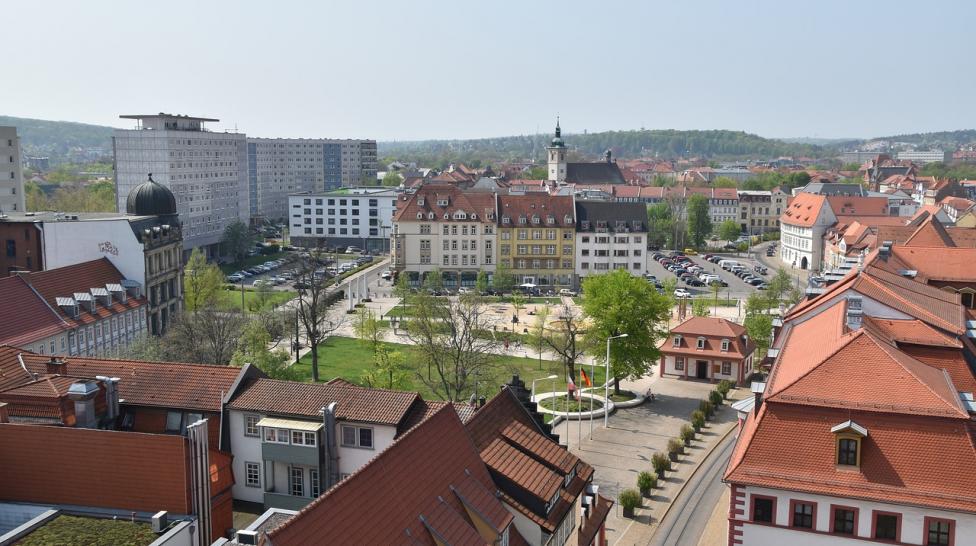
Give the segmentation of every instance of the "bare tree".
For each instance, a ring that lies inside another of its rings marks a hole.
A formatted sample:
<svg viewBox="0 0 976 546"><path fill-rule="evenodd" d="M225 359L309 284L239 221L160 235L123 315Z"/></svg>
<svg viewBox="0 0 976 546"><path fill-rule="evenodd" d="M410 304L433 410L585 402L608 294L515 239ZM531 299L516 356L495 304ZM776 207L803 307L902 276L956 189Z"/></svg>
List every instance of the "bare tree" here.
<svg viewBox="0 0 976 546"><path fill-rule="evenodd" d="M568 306L563 306L552 326L547 329L548 333L544 338L547 346L560 357L568 377L575 377L576 362L586 353L586 346L583 339L584 333L582 316L578 311Z"/></svg>
<svg viewBox="0 0 976 546"><path fill-rule="evenodd" d="M343 316L338 313L330 313L330 308L341 296L338 289L330 290L332 283L325 269L328 264L327 260L317 249L299 259L296 284L299 289L299 296L296 301L299 323L311 350L312 369L312 381L319 381L319 362L318 347L329 335L341 326Z"/></svg>
<svg viewBox="0 0 976 546"><path fill-rule="evenodd" d="M487 379L493 376L495 361L493 351L497 344L489 335L490 325L483 299L478 294L464 294L456 298L435 297L424 291L412 298L413 314L406 328L407 336L415 346L415 350L428 366L427 375L417 368L417 377L437 395L452 401L461 400L471 391L479 377Z"/></svg>
<svg viewBox="0 0 976 546"><path fill-rule="evenodd" d="M191 313L182 313L172 324L161 341L163 355L168 359L211 364L225 365L230 362L246 323L244 316L237 312L221 311L210 306Z"/></svg>

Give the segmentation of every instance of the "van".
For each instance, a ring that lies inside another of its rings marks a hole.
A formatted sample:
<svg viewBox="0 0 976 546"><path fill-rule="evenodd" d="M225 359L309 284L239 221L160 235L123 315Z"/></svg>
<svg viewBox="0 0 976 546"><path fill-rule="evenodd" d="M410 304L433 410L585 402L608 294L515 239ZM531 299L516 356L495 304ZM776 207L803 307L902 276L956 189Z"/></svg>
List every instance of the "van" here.
<svg viewBox="0 0 976 546"><path fill-rule="evenodd" d="M719 260L718 265L723 269L729 271L734 266L740 264L734 260Z"/></svg>

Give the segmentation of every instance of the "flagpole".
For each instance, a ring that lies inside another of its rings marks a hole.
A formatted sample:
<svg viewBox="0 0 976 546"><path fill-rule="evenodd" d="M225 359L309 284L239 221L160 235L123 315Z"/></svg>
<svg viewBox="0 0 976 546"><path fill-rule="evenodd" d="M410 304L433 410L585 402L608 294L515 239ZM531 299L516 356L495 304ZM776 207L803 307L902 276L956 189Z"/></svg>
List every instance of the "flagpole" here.
<svg viewBox="0 0 976 546"><path fill-rule="evenodd" d="M581 415L579 415L582 404L581 403L581 398L582 392L580 389L577 393L577 410L578 432L578 447L581 448L582 444L582 422ZM581 363L580 369L582 372L583 368Z"/></svg>
<svg viewBox="0 0 976 546"><path fill-rule="evenodd" d="M592 441L593 423L593 390L592 382L595 378L595 373L594 362L591 358L591 374L590 381L591 385L590 402L590 424L589 437Z"/></svg>

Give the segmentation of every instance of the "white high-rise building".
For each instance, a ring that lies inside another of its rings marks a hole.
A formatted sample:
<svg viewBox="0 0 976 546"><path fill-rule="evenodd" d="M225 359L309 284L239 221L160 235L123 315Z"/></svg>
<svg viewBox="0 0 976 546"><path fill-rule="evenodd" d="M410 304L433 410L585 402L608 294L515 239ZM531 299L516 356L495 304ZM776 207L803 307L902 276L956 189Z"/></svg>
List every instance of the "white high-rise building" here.
<svg viewBox="0 0 976 546"><path fill-rule="evenodd" d="M343 187L352 187L375 182L377 169L376 142L372 140L328 139L291 139L247 138L247 171L250 199L250 217L282 221L288 217L288 195L301 192L321 192Z"/></svg>
<svg viewBox="0 0 976 546"><path fill-rule="evenodd" d="M17 134L16 127L10 127L0 126L0 213L7 212L21 212L26 210L25 203L24 186L22 174L20 142Z"/></svg>
<svg viewBox="0 0 976 546"><path fill-rule="evenodd" d="M182 224L185 252L201 246L209 256L215 256L226 226L238 220L248 224L250 216L246 137L243 133L211 132L205 128L205 123L220 120L159 113L148 115L124 115L120 118L137 120L136 129L116 130L113 139L117 193L119 210L125 210L125 198L134 187L145 182L150 174L155 181L169 188L176 197L178 216Z"/></svg>

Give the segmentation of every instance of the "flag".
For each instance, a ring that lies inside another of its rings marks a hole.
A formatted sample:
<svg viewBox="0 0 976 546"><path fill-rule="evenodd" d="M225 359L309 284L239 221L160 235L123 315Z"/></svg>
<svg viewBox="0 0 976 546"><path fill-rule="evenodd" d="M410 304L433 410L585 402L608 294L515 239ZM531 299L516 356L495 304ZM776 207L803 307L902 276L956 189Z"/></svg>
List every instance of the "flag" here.
<svg viewBox="0 0 976 546"><path fill-rule="evenodd" d="M585 372L585 370L581 367L580 369L581 377L583 381L586 385L587 387L591 387L593 386L592 382L590 378Z"/></svg>

